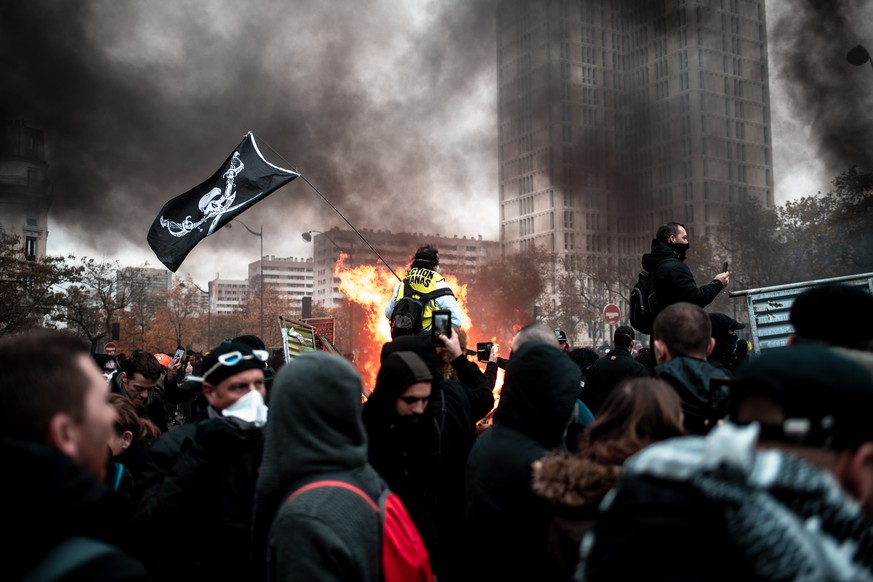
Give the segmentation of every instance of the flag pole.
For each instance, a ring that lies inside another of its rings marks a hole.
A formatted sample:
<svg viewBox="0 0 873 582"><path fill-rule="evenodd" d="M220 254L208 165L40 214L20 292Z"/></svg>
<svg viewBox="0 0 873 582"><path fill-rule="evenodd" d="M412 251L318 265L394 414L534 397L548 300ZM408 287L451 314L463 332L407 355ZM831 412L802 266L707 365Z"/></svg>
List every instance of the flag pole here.
<svg viewBox="0 0 873 582"><path fill-rule="evenodd" d="M374 253L388 269L399 281L403 281L394 270L371 244L327 198L303 175L298 172L298 176L301 178L335 211ZM286 159L269 144L261 139L260 141L276 154L277 156L290 166L292 164Z"/></svg>

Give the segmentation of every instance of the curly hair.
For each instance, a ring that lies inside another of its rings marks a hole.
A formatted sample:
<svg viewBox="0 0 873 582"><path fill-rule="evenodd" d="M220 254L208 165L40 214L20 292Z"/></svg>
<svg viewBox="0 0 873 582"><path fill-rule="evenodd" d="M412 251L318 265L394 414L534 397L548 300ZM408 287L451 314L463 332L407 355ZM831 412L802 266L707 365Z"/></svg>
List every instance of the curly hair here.
<svg viewBox="0 0 873 582"><path fill-rule="evenodd" d="M122 361L120 365L121 371L125 373L128 378L132 378L134 374L138 373L150 380L157 381L162 375L164 368L157 360L154 355L141 349L133 350L130 356Z"/></svg>

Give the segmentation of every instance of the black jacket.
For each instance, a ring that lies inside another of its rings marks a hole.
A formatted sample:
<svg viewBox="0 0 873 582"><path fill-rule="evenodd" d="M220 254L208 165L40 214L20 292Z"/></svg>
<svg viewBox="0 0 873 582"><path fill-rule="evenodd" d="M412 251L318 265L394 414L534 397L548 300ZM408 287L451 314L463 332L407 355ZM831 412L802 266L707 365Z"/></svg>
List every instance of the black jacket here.
<svg viewBox="0 0 873 582"><path fill-rule="evenodd" d="M0 441L0 454L8 470L0 483L0 494L4 500L3 519L8 538L2 549L4 579L17 580L43 562L47 555L75 537L98 541L112 545L129 544L128 550L134 550L136 546L128 520L129 510L123 499L53 447L3 437ZM149 580L143 564L117 548L77 570L64 580L91 580L96 581Z"/></svg>
<svg viewBox="0 0 873 582"><path fill-rule="evenodd" d="M263 434L262 429L234 418L218 417L182 426L161 436L144 456L138 472L142 480L137 486L135 523L145 535L160 541L160 549L150 553L149 570L158 579L245 579L251 570L249 550L255 483L262 456Z"/></svg>
<svg viewBox="0 0 873 582"><path fill-rule="evenodd" d="M451 362L459 380L435 380L428 406L439 434L439 454L432 458L438 459L428 471L436 470L436 484L428 488L435 493L438 553L431 556L432 565L442 581L455 579L464 568L461 553L463 549L463 519L466 500L464 477L468 456L477 438L476 423L493 409L494 397L487 379L476 363L462 355ZM382 360L395 351L413 351L425 361L436 379L440 377L436 369L436 352L429 335L400 336L383 345Z"/></svg>
<svg viewBox="0 0 873 582"><path fill-rule="evenodd" d="M605 356L598 359L590 367L587 373L581 399L591 412L596 415L610 393L625 378L650 376L648 369L634 358L625 347L616 347Z"/></svg>
<svg viewBox="0 0 873 582"><path fill-rule="evenodd" d="M654 273L654 286L658 311L672 304L679 302L688 302L703 308L710 304L718 295L724 286L716 279L703 286L698 286L689 268L683 263L685 257L681 257L666 244L654 238L651 247L651 252L643 255L642 260L642 267L650 273Z"/></svg>
<svg viewBox="0 0 873 582"><path fill-rule="evenodd" d="M657 366L655 370L655 377L664 380L676 390L680 398L684 416L684 427L689 434L705 435L712 427L717 419L724 417L727 411L728 392L724 385L718 386L711 383L713 379L722 379L730 377L726 372L715 367L705 360L681 356Z"/></svg>
<svg viewBox="0 0 873 582"><path fill-rule="evenodd" d="M544 580L550 578L547 545L553 508L550 502L534 493L532 486L533 463L541 459L552 449L560 446L574 408L580 380L580 369L567 355L555 347L541 343L533 342L523 345L510 359L499 403L494 415L494 425L480 436L468 458L466 476L468 507L466 532L470 580Z"/></svg>

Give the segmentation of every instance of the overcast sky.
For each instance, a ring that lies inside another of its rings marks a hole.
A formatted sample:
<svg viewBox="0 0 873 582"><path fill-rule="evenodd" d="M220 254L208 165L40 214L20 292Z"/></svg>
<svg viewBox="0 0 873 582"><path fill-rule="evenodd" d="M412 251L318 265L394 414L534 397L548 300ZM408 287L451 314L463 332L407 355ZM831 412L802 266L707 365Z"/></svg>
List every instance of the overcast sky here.
<svg viewBox="0 0 873 582"><path fill-rule="evenodd" d="M86 1L22 0L0 6L0 58L4 79L0 110L44 131L55 200L50 217L49 252L120 261L127 265L161 266L145 241L148 228L164 203L210 176L250 129L269 161L299 170L357 227L497 239L499 230L497 191L495 0L401 1L227 0L90 0ZM853 23L873 23L871 3L845 0L767 1L776 202L826 189L834 174L854 164L871 168L873 70L847 65L845 53L859 42L873 49L873 31L852 31ZM246 212L241 219L256 231L263 223L265 254L310 258L312 245L301 241L302 231L346 227L343 221L303 180L295 180ZM224 278L244 278L247 264L258 259L259 241L239 227L221 230L198 244L177 273L190 273L201 287L218 273Z"/></svg>

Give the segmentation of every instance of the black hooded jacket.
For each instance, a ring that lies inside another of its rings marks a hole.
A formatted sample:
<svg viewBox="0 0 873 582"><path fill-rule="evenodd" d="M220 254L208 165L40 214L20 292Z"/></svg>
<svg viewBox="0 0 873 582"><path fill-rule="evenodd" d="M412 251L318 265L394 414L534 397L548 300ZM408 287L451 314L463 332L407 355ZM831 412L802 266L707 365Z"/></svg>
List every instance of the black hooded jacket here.
<svg viewBox="0 0 873 582"><path fill-rule="evenodd" d="M73 538L86 538L112 545L126 544L128 552L138 548L128 521L129 509L123 499L59 451L49 446L4 437L0 442L0 452L8 470L0 486L0 494L4 500L4 526L9 536L2 552L4 579L18 580L40 564L44 565L46 556ZM63 580L91 580L95 581L148 580L145 567L137 560L115 549L73 570Z"/></svg>
<svg viewBox="0 0 873 582"><path fill-rule="evenodd" d="M244 575L251 567L248 552L255 484L261 460L263 445L263 430L239 419L222 416L184 425L161 436L143 456L137 468L140 480L137 484L135 523L138 529L148 540L161 539L161 550L149 553L147 564L152 575L163 580L224 577L229 580Z"/></svg>
<svg viewBox="0 0 873 582"><path fill-rule="evenodd" d="M467 528L471 580L532 580L549 579L547 546L552 510L548 501L534 493L532 486L533 463L540 460L551 450L560 446L574 409L581 373L577 365L564 353L551 345L531 341L514 352L508 366L499 404L494 415L494 425L481 436L468 457L466 478L468 501Z"/></svg>
<svg viewBox="0 0 873 582"><path fill-rule="evenodd" d="M431 467L436 471L435 501L437 508L437 539L438 553L431 552L431 561L435 572L444 580L453 579L455 572L464 568L461 560L463 519L466 502L464 480L467 458L477 438L476 423L493 409L494 397L487 379L477 365L462 355L450 362L458 376L458 380L442 380L437 370L437 355L429 335L400 336L382 346L381 360L398 351L411 351L419 355L427 365L435 379L427 409L432 416L439 432L439 447L438 462Z"/></svg>
<svg viewBox="0 0 873 582"><path fill-rule="evenodd" d="M431 556L439 556L436 529L437 499L439 490L440 434L433 407L430 402L417 423L403 422L396 413L396 400L406 388L394 381L383 365L378 375L374 391L364 406L362 417L368 438L368 457L370 463L386 481L391 489L400 497L423 538Z"/></svg>
<svg viewBox="0 0 873 582"><path fill-rule="evenodd" d="M724 286L716 279L703 286L698 286L688 266L684 264L685 257L680 255L665 243L657 239L653 239L651 246L651 252L643 255L642 260L642 268L654 275L654 286L657 302L658 311L662 310L669 305L680 302L688 302L703 308L710 304L718 295Z"/></svg>
<svg viewBox="0 0 873 582"><path fill-rule="evenodd" d="M705 435L714 425L717 420L725 416L727 409L728 394L725 384L712 383L713 380L724 379L730 377L725 371L717 368L705 360L684 356L678 356L657 366L654 370L655 377L667 382L675 389L680 398L684 417L684 428L691 434Z"/></svg>
<svg viewBox="0 0 873 582"><path fill-rule="evenodd" d="M624 379L636 377L644 377L650 375L648 369L634 358L629 351L627 346L617 346L607 354L590 365L585 378L585 384L580 398L583 402L595 416L613 389Z"/></svg>

